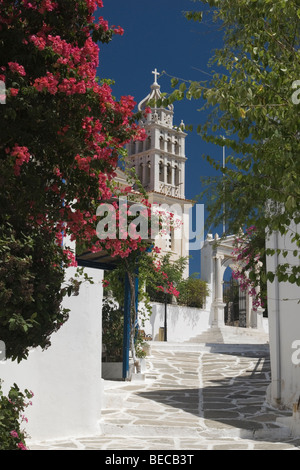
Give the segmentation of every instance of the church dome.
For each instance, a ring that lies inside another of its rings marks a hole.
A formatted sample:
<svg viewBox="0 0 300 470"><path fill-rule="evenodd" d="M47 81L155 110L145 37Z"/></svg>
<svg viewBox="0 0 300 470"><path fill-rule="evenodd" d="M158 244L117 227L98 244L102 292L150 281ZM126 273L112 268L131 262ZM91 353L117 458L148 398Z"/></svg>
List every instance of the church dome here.
<svg viewBox="0 0 300 470"><path fill-rule="evenodd" d="M149 94L138 104L138 110L141 111L145 110L145 108L150 105L148 104L151 103L155 103L162 98L162 95L160 90L160 86L157 81L157 77L159 74L156 68L152 73L154 74L155 78L154 82L153 83L150 88L151 88L151 90ZM167 109L172 112L174 111L174 107L171 103L166 109Z"/></svg>

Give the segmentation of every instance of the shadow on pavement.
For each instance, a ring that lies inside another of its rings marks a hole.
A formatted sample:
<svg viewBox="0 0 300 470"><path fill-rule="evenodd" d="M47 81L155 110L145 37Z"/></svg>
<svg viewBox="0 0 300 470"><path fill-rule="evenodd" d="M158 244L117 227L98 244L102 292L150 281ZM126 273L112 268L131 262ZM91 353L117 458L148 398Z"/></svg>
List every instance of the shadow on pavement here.
<svg viewBox="0 0 300 470"><path fill-rule="evenodd" d="M266 438L266 433L276 439L276 435L282 437L282 428L276 421L277 417L290 416L291 412L274 409L266 403L266 397L267 389L270 383L270 365L268 345L225 345L215 344L211 346L214 354L204 354L202 358L202 367L203 375L202 379L203 387L195 389L195 380L192 387L179 388L174 379L174 387L171 379L167 382L163 380L163 376L157 382L155 391L137 392L139 396L161 403L167 406L176 408L204 419L205 425L212 429L226 430L230 435L230 430L237 435L237 429L240 437L260 439Z"/></svg>

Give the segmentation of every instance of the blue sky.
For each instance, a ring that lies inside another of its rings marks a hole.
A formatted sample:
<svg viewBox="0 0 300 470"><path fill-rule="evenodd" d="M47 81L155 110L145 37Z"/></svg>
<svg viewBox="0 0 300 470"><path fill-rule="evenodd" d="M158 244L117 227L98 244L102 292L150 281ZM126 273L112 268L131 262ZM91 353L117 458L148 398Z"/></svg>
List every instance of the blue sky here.
<svg viewBox="0 0 300 470"><path fill-rule="evenodd" d="M115 36L110 44L101 45L100 56L99 77L114 79L113 95L118 99L123 95L132 95L137 103L148 94L154 78L152 72L156 67L159 72L165 71L168 75L190 80L205 80L211 72L207 65L215 49L222 46L222 39L216 25L209 21L199 23L187 20L183 15L184 11L203 8L202 3L189 0L104 0L104 8L99 9L99 14L112 25L121 26L125 31L124 36ZM213 174L213 168L202 158L203 154L208 154L222 162L223 154L221 148L206 144L194 131L189 133L186 142L186 155L188 159L186 165L186 199L194 199L202 190L200 178L209 175ZM190 101L175 102L174 117L174 123L179 125L182 119L187 124L193 124L195 130L198 123L206 121L204 113L198 111L202 106L204 102ZM190 273L200 272L200 252L191 251ZM170 76L164 75L157 80L161 86L161 92L171 92ZM213 234L217 231L221 233L222 228L210 229Z"/></svg>

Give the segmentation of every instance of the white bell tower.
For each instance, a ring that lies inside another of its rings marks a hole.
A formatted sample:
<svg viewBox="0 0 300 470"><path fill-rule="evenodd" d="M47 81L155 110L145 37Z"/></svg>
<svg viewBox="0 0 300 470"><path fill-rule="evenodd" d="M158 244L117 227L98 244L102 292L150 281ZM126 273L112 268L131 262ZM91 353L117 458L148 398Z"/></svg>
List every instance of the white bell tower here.
<svg viewBox="0 0 300 470"><path fill-rule="evenodd" d="M148 107L152 111L139 122L140 127L144 127L148 138L144 142L134 141L127 145L128 156L127 161L129 167L134 167L140 181L148 194L150 203L159 205L166 204L171 207L175 205L180 208L179 212L182 220L182 237L176 240L172 231L156 242L164 254L171 251L174 259L181 256L185 257L189 256L188 242L189 234L189 216L187 212L187 206L192 207L193 201L185 200L185 164L187 159L185 155L185 140L187 135L184 131L183 121L179 126L174 126L173 122L174 112L174 106L170 105L165 108L159 105L162 98L160 87L157 81L159 74L156 69L152 72L154 76L154 81L150 88L150 92L138 105L138 111L144 111ZM184 276L188 277L188 268Z"/></svg>
<svg viewBox="0 0 300 470"><path fill-rule="evenodd" d="M138 105L138 111L144 111L146 107L150 107L151 113L145 118L140 121L139 125L145 128L147 135L146 141L142 142L133 142L127 147L130 166L134 166L139 179L146 190L177 198L185 199L185 164L186 160L185 153L185 139L187 134L183 132L184 127L183 123L176 127L173 123L174 108L172 104L166 108L155 106L162 97L159 85L157 81L158 73L156 69L153 73L155 77L154 82L151 86L151 91Z"/></svg>

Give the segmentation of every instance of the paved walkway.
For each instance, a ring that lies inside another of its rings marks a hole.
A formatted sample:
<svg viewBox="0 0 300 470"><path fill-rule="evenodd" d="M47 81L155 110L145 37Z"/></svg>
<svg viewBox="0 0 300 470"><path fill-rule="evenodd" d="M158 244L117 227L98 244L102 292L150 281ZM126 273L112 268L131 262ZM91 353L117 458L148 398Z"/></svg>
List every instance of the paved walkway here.
<svg viewBox="0 0 300 470"><path fill-rule="evenodd" d="M265 401L266 391L270 381L269 349L264 337L259 335L247 334L240 338L231 334L224 340L219 337L194 338L193 342L176 344L155 342L151 343L151 352L147 360L147 369L143 379L136 379L130 382L104 381L106 402L100 422L101 432L99 436L71 439L67 441L29 444L30 450L159 450L163 451L190 450L300 450L300 439L291 438L288 428L276 422L277 417L290 416L291 412L278 411L269 406Z"/></svg>

